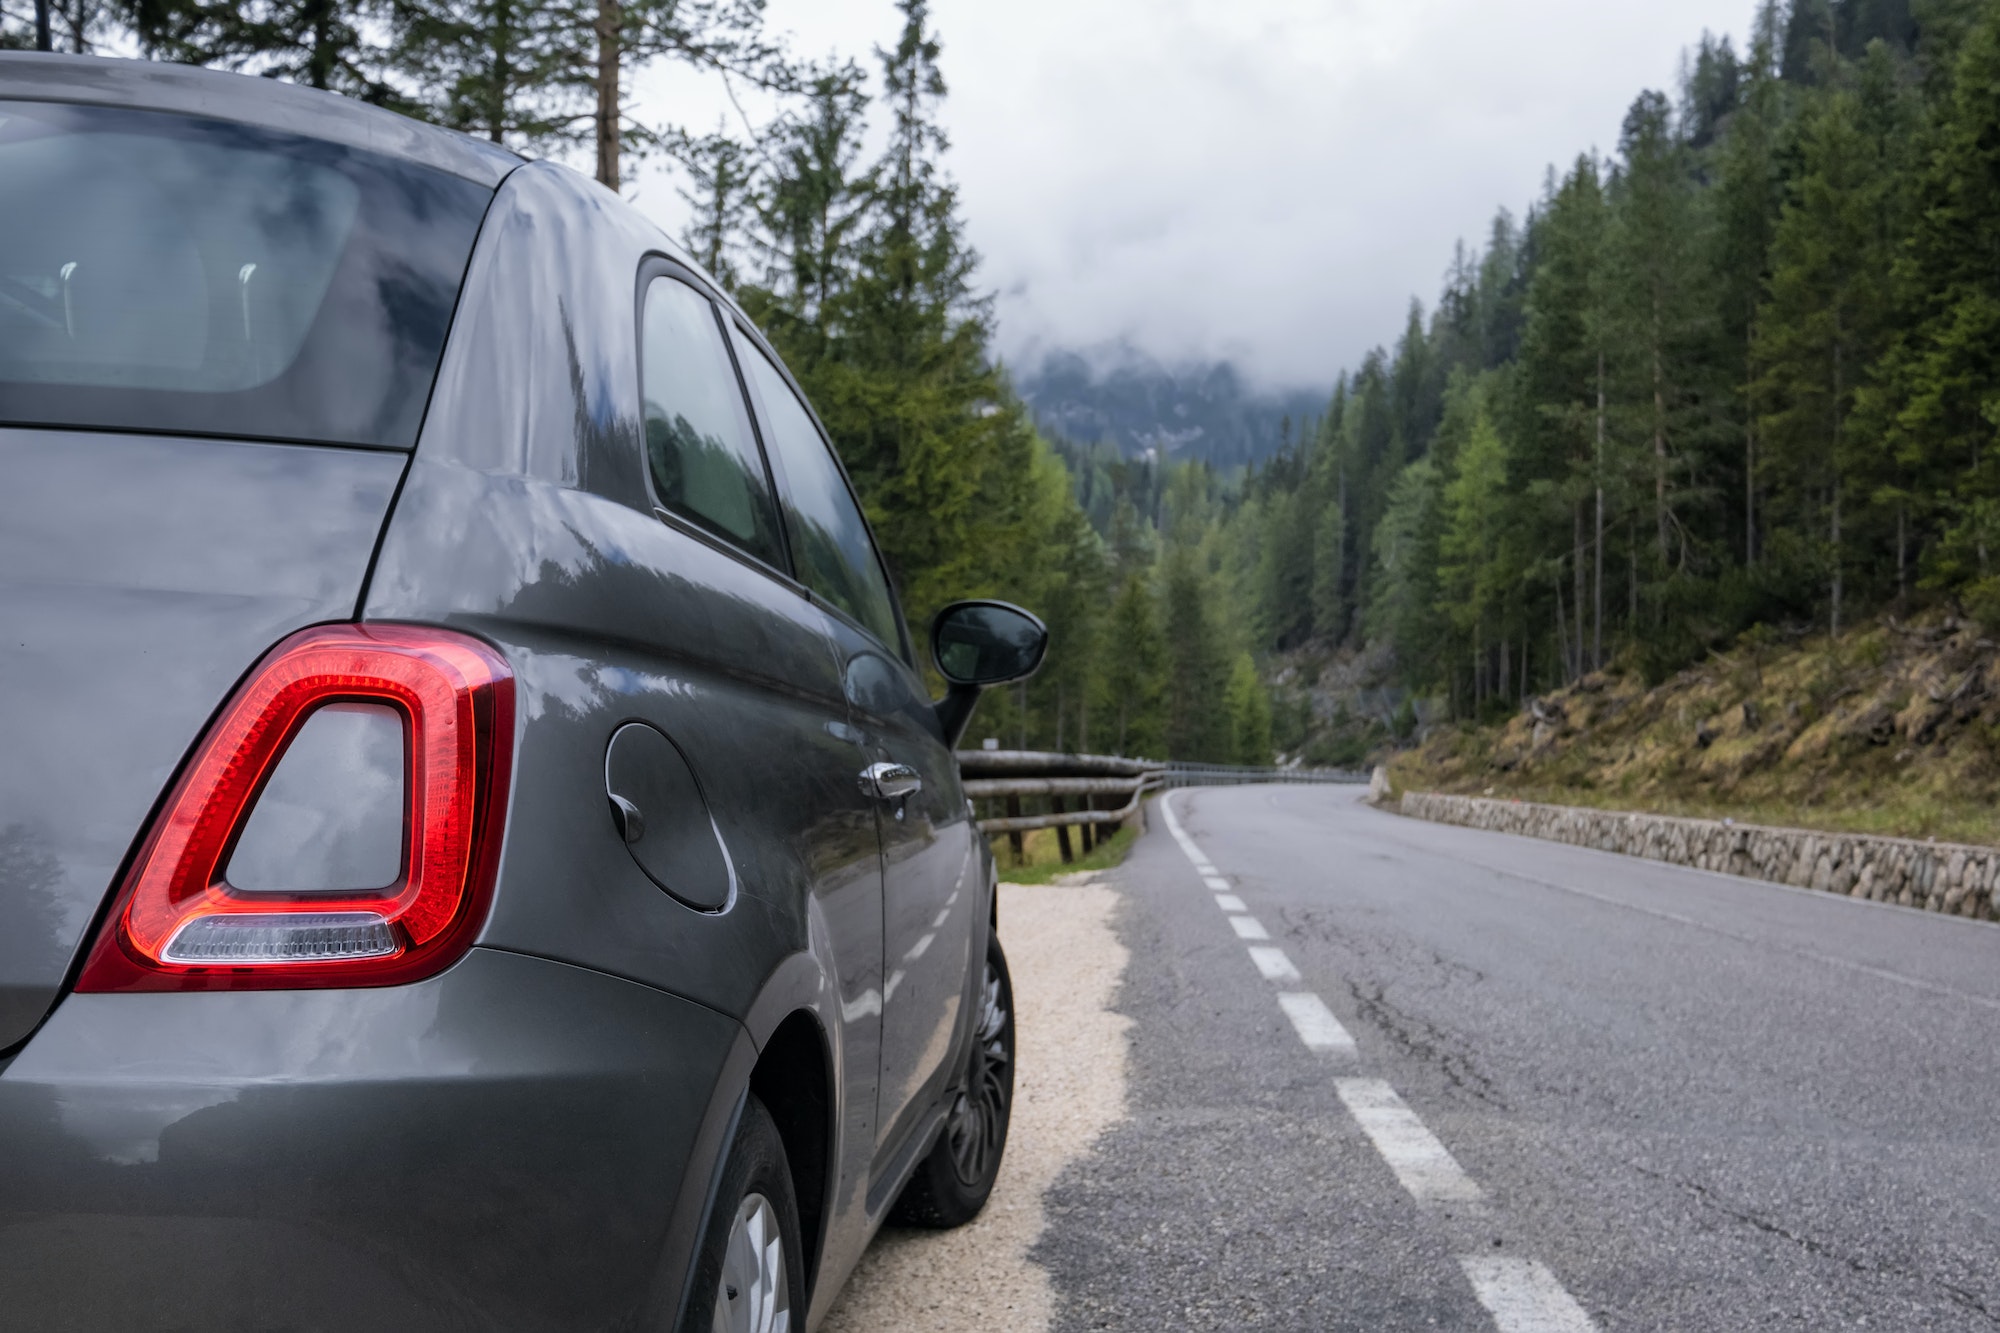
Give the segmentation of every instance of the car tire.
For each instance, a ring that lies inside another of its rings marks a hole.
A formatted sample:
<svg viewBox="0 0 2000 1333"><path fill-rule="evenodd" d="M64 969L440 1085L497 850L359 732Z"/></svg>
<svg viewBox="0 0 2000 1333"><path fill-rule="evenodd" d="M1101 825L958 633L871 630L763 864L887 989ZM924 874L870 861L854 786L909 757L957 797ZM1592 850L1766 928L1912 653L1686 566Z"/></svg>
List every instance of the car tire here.
<svg viewBox="0 0 2000 1333"><path fill-rule="evenodd" d="M896 1203L889 1220L900 1225L930 1228L952 1228L970 1221L983 1209L994 1187L1004 1155L1013 1100L1015 1053L1015 1016L1010 974L1001 944L995 936L988 943L976 1021L978 1025L939 1140L918 1166Z"/></svg>
<svg viewBox="0 0 2000 1333"><path fill-rule="evenodd" d="M714 1200L680 1333L799 1333L805 1326L807 1311L805 1273L796 1200L783 1143L768 1112L753 1094L745 1103Z"/></svg>

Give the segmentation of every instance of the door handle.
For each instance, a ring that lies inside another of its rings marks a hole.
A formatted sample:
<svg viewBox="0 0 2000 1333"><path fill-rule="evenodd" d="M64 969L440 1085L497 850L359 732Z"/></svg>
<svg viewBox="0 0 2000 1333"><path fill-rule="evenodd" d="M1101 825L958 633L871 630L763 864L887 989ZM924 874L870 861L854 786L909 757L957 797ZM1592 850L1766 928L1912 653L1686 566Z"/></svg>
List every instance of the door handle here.
<svg viewBox="0 0 2000 1333"><path fill-rule="evenodd" d="M920 792L922 788L921 778L915 769L907 765L893 762L879 762L870 765L860 773L859 784L864 794L879 800L899 800Z"/></svg>

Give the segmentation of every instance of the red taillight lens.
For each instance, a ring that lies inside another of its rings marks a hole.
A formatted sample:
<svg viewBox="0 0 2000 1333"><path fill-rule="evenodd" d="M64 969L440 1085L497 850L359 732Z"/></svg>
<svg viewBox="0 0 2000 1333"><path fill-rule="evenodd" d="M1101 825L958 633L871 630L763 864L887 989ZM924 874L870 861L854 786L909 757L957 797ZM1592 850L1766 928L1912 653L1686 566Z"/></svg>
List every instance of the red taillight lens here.
<svg viewBox="0 0 2000 1333"><path fill-rule="evenodd" d="M496 865L512 750L513 679L502 657L480 641L447 631L399 625L338 625L304 630L275 647L227 704L152 827L77 982L80 991L282 988L395 984L433 974L461 956L481 922ZM309 715L332 702L388 705L407 721L403 865L397 882L381 888L292 893L250 892L226 882L227 859L268 778Z"/></svg>

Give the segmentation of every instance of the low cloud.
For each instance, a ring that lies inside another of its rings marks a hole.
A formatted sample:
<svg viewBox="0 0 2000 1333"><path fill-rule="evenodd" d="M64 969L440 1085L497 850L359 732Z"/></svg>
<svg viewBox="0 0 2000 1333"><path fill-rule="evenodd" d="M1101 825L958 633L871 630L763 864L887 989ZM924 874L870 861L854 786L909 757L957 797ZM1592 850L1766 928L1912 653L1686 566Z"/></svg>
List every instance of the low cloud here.
<svg viewBox="0 0 2000 1333"><path fill-rule="evenodd" d="M1592 148L1612 149L1625 108L1643 87L1674 88L1681 51L1707 30L1742 32L1751 16L1748 0L1691 0L1671 6L1610 5L1594 0L1238 0L1228 4L1183 0L935 0L950 93L945 116L969 234L985 258L981 280L998 294L1001 350L1017 361L1043 348L1126 342L1164 360L1231 356L1255 379L1271 385L1320 384L1399 332L1410 296L1433 300L1456 239L1479 240L1498 205L1520 211L1538 194L1545 169ZM898 16L887 0L769 0L768 21L806 54L835 50L863 59L896 34ZM661 71L638 87L642 115L707 125L735 113L717 88L687 73ZM638 203L676 231L686 211L658 165L638 175Z"/></svg>

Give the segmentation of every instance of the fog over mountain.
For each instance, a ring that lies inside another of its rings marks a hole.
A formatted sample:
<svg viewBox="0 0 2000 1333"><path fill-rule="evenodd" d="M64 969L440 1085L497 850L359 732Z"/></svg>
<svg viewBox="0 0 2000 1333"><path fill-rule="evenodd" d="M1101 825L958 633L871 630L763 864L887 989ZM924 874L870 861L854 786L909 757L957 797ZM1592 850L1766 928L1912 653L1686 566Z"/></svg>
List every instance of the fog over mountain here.
<svg viewBox="0 0 2000 1333"><path fill-rule="evenodd" d="M1014 384L1045 434L1082 444L1109 442L1128 458L1147 454L1178 460L1199 459L1224 467L1259 461L1278 451L1287 432L1295 439L1306 421L1325 411L1331 389L1269 390L1254 386L1232 361L1207 361L1168 365L1127 344L1112 344L1087 351L1053 350L1014 372Z"/></svg>

